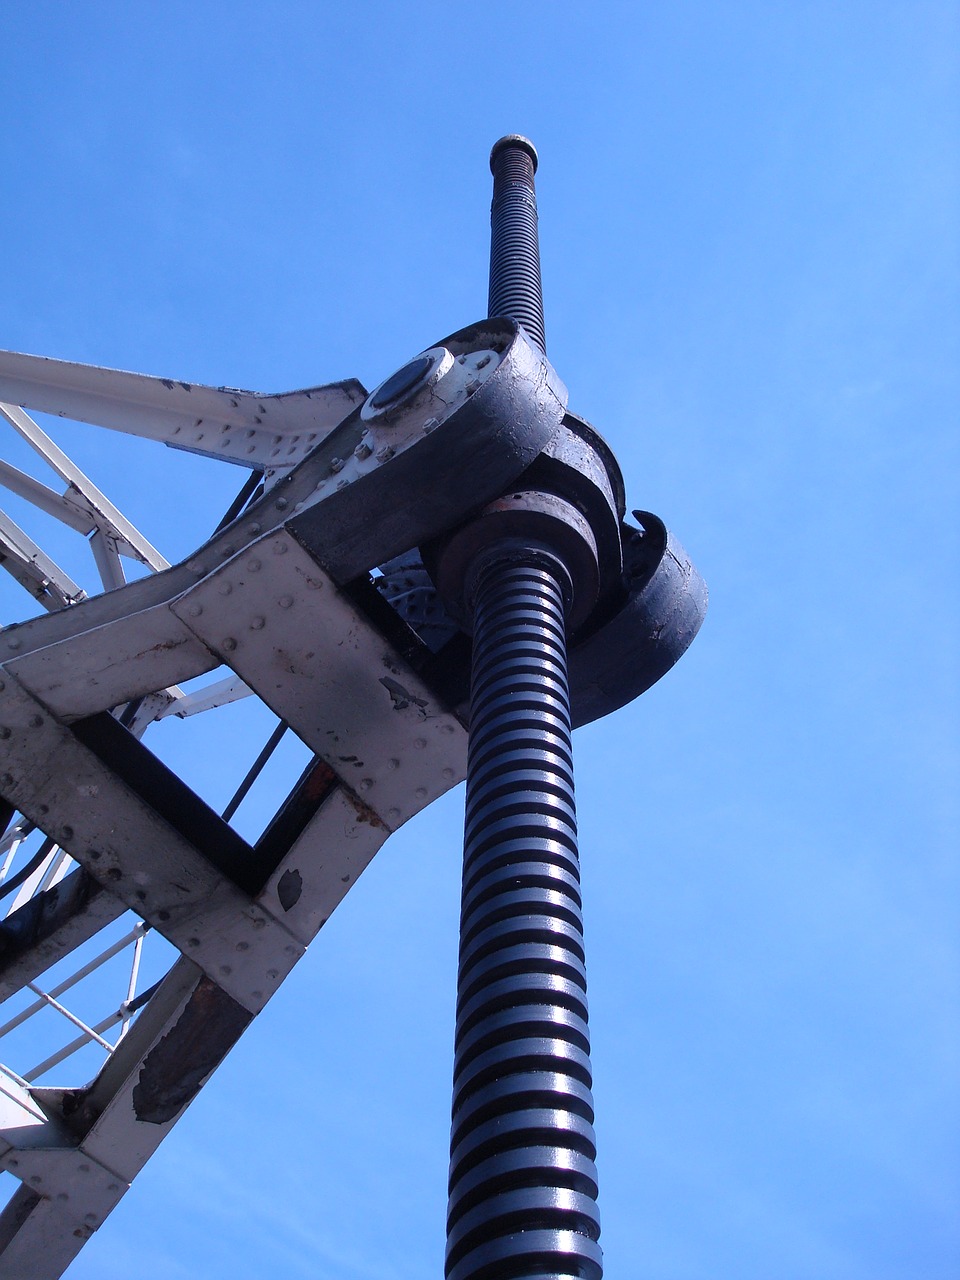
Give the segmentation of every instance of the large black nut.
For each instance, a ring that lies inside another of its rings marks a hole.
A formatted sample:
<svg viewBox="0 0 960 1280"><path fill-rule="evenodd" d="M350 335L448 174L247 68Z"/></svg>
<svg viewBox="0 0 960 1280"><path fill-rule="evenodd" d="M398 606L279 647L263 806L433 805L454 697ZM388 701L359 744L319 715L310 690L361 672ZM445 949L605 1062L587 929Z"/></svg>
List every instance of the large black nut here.
<svg viewBox="0 0 960 1280"><path fill-rule="evenodd" d="M442 546L435 570L436 586L448 610L468 632L472 630L472 615L479 575L492 561L509 562L541 557L555 569L562 583L570 585L567 606L568 629L573 632L587 620L599 596L600 582L596 541L588 521L574 505L554 494L540 491L517 491L491 502L472 520L455 532Z"/></svg>

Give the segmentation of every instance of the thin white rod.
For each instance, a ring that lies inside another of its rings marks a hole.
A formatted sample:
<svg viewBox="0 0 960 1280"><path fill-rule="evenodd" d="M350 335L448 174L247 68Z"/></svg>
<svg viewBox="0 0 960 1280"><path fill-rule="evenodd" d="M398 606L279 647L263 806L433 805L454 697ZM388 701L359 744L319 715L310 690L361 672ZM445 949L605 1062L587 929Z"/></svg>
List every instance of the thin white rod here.
<svg viewBox="0 0 960 1280"><path fill-rule="evenodd" d="M69 1010L50 995L44 992L33 983L27 982L27 986L44 1001L60 1013L87 1036L109 1051L112 1051L112 1045Z"/></svg>
<svg viewBox="0 0 960 1280"><path fill-rule="evenodd" d="M90 1043L88 1036L82 1035L70 1042L63 1048L32 1068L26 1075L24 1083L31 1083L46 1072L59 1064ZM103 1019L91 1029L99 1034L120 1022L121 1013L117 1011ZM117 1047L106 1042L109 1054Z"/></svg>
<svg viewBox="0 0 960 1280"><path fill-rule="evenodd" d="M149 925L139 920L132 930L84 966L52 988L50 994L55 997L59 996L107 962L137 938L149 931ZM28 1007L0 1028L0 1039L44 1007L44 1000L39 1000Z"/></svg>
<svg viewBox="0 0 960 1280"><path fill-rule="evenodd" d="M121 1038L125 1034L133 1016L129 1007L135 996L140 966L144 939L142 934L135 941L126 998L121 1008L122 1019L121 1032Z"/></svg>
<svg viewBox="0 0 960 1280"><path fill-rule="evenodd" d="M168 568L170 564L140 533L38 425L30 416L17 406L0 403L0 413L62 479L75 488L91 507L100 528L108 530L130 549L130 554L156 571Z"/></svg>

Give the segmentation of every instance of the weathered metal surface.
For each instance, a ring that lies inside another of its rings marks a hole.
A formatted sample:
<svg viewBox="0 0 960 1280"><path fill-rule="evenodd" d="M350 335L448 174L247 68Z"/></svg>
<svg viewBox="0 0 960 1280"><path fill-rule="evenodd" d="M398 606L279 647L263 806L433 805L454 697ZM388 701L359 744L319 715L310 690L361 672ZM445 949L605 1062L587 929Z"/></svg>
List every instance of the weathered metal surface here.
<svg viewBox="0 0 960 1280"><path fill-rule="evenodd" d="M205 977L197 985L176 1021L145 1056L131 1095L133 1109L137 1122L159 1125L166 1124L175 1119L198 1092L204 1080L218 1065L224 1053L240 1036L250 1021L251 1013Z"/></svg>
<svg viewBox="0 0 960 1280"><path fill-rule="evenodd" d="M624 525L623 538L626 582L629 594L615 615L578 643L569 656L573 720L575 727L603 717L639 696L660 679L677 662L695 638L706 613L708 589L681 545L651 513L638 511L633 513L643 526L643 532Z"/></svg>
<svg viewBox="0 0 960 1280"><path fill-rule="evenodd" d="M270 394L216 387L5 351L0 352L0 399L50 413L161 441L169 445L250 467L281 469L295 465L366 397L365 389L354 379L297 391Z"/></svg>
<svg viewBox="0 0 960 1280"><path fill-rule="evenodd" d="M655 517L643 517L644 534L623 525L623 483L610 450L583 420L565 412L566 391L544 356L531 143L513 136L495 147L491 308L510 314L466 327L415 357L368 395L356 381L269 397L0 352L0 396L248 466L254 473L209 542L172 568L20 408L0 406L3 415L69 485L63 496L5 464L0 483L90 538L106 594L87 600L20 530L8 531L8 562L44 607L71 606L0 633L0 812L15 806L49 836L40 853L12 876L19 906L0 927L0 992L32 975L128 907L182 953L158 987L132 998L144 924L138 924L128 999L103 1023L75 1025L111 1052L96 1078L83 1089L37 1088L0 1074L0 1164L24 1182L0 1218L0 1275L54 1280L100 1223L238 1037L280 984L391 832L465 775L467 638L434 596L416 549L436 571L436 548L487 510L482 557L467 535L463 559L490 569L489 543L510 545L488 586L474 651L473 756L468 803L447 1272L451 1280L499 1274L601 1276L564 646L565 625L584 623L572 656L574 723L605 713L657 680L692 640L706 604L703 583ZM150 721L165 715L188 716L254 692L315 752L311 763L259 840L250 846L136 739ZM177 684L223 665L232 674L186 696ZM135 556L159 573L125 586L121 556ZM98 1033L121 1019L125 1033L113 1047ZM386 590L379 596L366 575L386 565ZM14 828L2 876L22 838Z"/></svg>
<svg viewBox="0 0 960 1280"><path fill-rule="evenodd" d="M317 755L325 760L392 830L463 778L465 767L465 731L422 680L398 657L289 532L279 531L268 536L212 574L172 608L215 654L232 667Z"/></svg>
<svg viewBox="0 0 960 1280"><path fill-rule="evenodd" d="M0 566L7 570L46 610L57 610L79 602L86 594L55 561L50 558L6 513L0 512Z"/></svg>

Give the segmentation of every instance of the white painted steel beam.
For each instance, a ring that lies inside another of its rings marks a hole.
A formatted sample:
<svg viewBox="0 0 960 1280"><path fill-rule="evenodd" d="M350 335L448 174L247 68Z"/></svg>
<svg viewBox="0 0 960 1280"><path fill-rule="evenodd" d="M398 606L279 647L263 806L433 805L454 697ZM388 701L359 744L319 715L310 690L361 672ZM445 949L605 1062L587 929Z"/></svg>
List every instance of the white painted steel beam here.
<svg viewBox="0 0 960 1280"><path fill-rule="evenodd" d="M0 413L18 433L78 495L79 504L90 510L98 529L112 536L123 553L142 562L155 571L169 567L169 562L158 552L51 438L22 409L12 405L0 403Z"/></svg>
<svg viewBox="0 0 960 1280"><path fill-rule="evenodd" d="M0 352L0 397L11 403L157 440L176 447L256 469L287 469L299 462L366 397L366 391L356 379L276 394L220 388L5 351Z"/></svg>

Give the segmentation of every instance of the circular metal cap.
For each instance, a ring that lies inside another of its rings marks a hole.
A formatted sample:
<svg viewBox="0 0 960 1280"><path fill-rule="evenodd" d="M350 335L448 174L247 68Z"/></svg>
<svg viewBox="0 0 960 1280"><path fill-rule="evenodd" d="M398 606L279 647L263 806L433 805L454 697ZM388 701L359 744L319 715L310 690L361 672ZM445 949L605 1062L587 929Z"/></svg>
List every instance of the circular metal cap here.
<svg viewBox="0 0 960 1280"><path fill-rule="evenodd" d="M491 172L495 172L495 158L500 151L509 147L515 147L525 151L532 157L534 173L536 173L538 166L538 153L533 143L527 138L518 134L509 134L499 139L494 145L490 154L490 164Z"/></svg>
<svg viewBox="0 0 960 1280"><path fill-rule="evenodd" d="M383 409L412 389L432 367L433 361L429 356L421 355L412 360L385 380L376 390L370 398L370 406L375 409Z"/></svg>
<svg viewBox="0 0 960 1280"><path fill-rule="evenodd" d="M442 345L420 353L391 375L370 393L361 410L361 419L365 422L379 421L385 425L414 404L454 367L454 355Z"/></svg>

